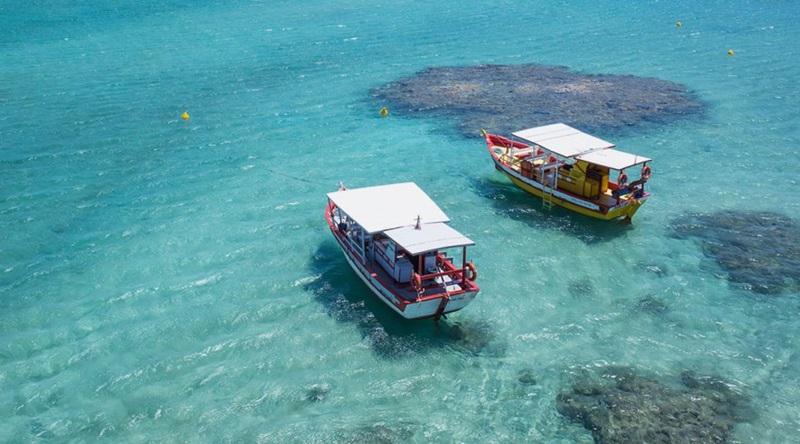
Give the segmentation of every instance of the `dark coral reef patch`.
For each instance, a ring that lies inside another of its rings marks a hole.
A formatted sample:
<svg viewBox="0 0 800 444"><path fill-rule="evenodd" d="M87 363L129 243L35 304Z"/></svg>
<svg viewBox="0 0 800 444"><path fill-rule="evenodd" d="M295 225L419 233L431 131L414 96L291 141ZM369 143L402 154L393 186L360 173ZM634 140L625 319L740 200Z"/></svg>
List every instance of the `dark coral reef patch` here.
<svg viewBox="0 0 800 444"><path fill-rule="evenodd" d="M721 211L709 214L693 214L685 215L671 224L674 236L680 238L696 238L701 240L705 254L713 259L728 274L730 281L740 285L744 288L762 294L778 294L786 292L796 292L800 286L800 230L791 218L770 212L732 211Z"/></svg>
<svg viewBox="0 0 800 444"><path fill-rule="evenodd" d="M691 371L684 372L680 379L680 384L668 385L637 374L628 367L610 367L602 370L601 374L587 372L581 375L572 385L557 396L557 409L559 413L572 420L580 423L592 433L596 443L631 443L635 442L660 443L726 443L735 424L750 420L754 417L747 396L735 390L732 385L714 377L694 375Z"/></svg>
<svg viewBox="0 0 800 444"><path fill-rule="evenodd" d="M482 128L495 133L506 134L516 130L546 124L562 122L586 131L603 133L649 122L666 122L703 112L704 107L685 86L661 79L609 74L588 75L570 71L567 67L526 64L522 65L486 65L462 67L433 67L373 90L371 94L394 111L406 114L437 115L453 118L462 134L467 137L478 137Z"/></svg>

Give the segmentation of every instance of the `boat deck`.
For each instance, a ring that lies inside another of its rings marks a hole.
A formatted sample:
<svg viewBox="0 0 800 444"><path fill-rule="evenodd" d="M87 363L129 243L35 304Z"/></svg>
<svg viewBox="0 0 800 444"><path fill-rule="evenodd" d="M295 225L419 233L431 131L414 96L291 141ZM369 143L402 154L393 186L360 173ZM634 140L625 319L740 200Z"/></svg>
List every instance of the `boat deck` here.
<svg viewBox="0 0 800 444"><path fill-rule="evenodd" d="M447 276L440 276L433 279L428 279L423 281L423 291L419 296L410 282L397 282L393 278L377 261L372 260L368 260L367 265L372 273L378 277L387 287L392 289L394 293L409 301L415 301L422 297L440 295L444 293L454 293L466 290L460 285L460 281L451 279Z"/></svg>
<svg viewBox="0 0 800 444"><path fill-rule="evenodd" d="M377 275L378 279L388 288L397 295L408 301L414 301L418 298L416 290L412 286L410 282L402 283L395 281L391 275L389 275L377 261L368 260L366 265L368 266L373 275Z"/></svg>

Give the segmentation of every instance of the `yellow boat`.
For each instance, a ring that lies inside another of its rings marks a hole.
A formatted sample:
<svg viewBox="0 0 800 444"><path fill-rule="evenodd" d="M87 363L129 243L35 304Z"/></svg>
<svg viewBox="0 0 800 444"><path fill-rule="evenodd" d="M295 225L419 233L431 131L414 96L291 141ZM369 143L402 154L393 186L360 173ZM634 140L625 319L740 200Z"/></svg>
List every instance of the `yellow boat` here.
<svg viewBox="0 0 800 444"><path fill-rule="evenodd" d="M529 193L542 199L546 209L557 205L584 215L603 220L611 220L623 217L629 221L650 195L645 190L645 184L651 175L650 158L624 152L614 149L615 145L561 123L557 123L514 132L511 139L482 131L489 151L497 169L507 175L516 186ZM634 180L629 181L626 169L641 166Z"/></svg>

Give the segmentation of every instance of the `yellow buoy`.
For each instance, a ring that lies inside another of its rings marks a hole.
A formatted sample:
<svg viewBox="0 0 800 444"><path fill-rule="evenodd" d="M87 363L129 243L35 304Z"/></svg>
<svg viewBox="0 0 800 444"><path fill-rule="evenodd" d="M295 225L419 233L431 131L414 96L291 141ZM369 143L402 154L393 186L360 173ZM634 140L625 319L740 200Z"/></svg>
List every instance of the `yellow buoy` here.
<svg viewBox="0 0 800 444"><path fill-rule="evenodd" d="M380 110L380 114L383 116L385 116L389 113L387 108L385 107L384 107Z"/></svg>
<svg viewBox="0 0 800 444"><path fill-rule="evenodd" d="M182 119L184 120L188 120L190 117L187 111L184 111L181 116Z"/></svg>
<svg viewBox="0 0 800 444"><path fill-rule="evenodd" d="M682 25L682 24L680 21L676 23L676 27L681 27Z"/></svg>
<svg viewBox="0 0 800 444"><path fill-rule="evenodd" d="M728 53L729 56L733 56L734 55L734 51L733 50L729 50Z"/></svg>

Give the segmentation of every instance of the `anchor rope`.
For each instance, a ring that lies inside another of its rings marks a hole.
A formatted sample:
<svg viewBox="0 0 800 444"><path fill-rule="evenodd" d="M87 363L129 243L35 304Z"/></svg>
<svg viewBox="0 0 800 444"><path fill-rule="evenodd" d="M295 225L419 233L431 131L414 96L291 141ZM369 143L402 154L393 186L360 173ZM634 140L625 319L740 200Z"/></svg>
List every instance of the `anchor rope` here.
<svg viewBox="0 0 800 444"><path fill-rule="evenodd" d="M322 187L326 187L324 188L329 189L332 187L330 185L304 178L292 175L279 171L275 170L271 168L265 168L266 170L275 174L295 180L308 183Z"/></svg>

